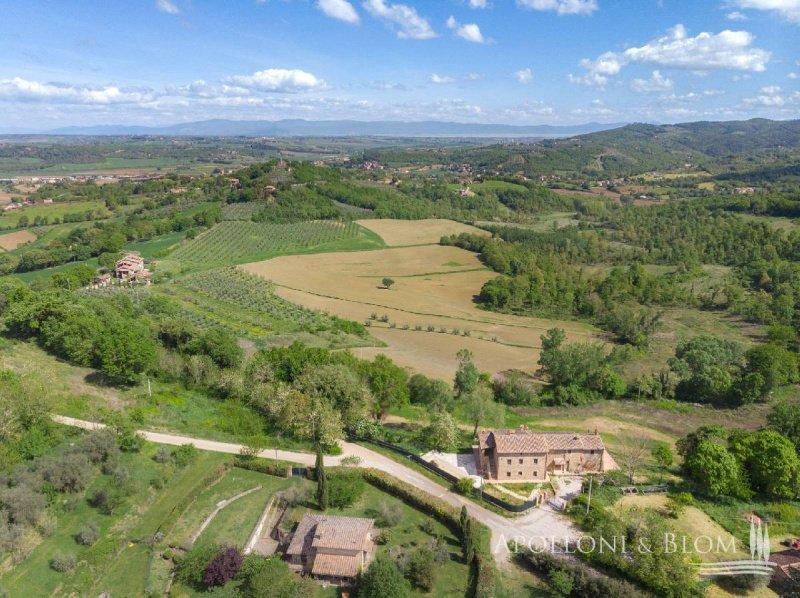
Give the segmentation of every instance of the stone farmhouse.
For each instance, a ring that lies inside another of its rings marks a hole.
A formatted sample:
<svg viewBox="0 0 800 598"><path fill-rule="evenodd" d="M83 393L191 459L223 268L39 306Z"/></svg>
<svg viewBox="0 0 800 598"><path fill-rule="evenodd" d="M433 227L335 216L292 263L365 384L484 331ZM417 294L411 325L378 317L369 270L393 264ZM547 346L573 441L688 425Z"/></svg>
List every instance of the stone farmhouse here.
<svg viewBox="0 0 800 598"><path fill-rule="evenodd" d="M365 570L374 557L376 548L373 519L311 514L306 514L297 526L285 554L292 568L333 584L341 584L353 582L360 571Z"/></svg>
<svg viewBox="0 0 800 598"><path fill-rule="evenodd" d="M116 262L114 272L116 278L122 280L136 280L148 282L151 276L150 271L145 268L144 259L139 255L131 253Z"/></svg>
<svg viewBox="0 0 800 598"><path fill-rule="evenodd" d="M479 474L488 482L545 482L549 474L575 474L598 473L618 468L607 451L601 438L596 432L585 434L557 432L538 432L523 427L516 429L483 430L478 435L478 443L473 449Z"/></svg>

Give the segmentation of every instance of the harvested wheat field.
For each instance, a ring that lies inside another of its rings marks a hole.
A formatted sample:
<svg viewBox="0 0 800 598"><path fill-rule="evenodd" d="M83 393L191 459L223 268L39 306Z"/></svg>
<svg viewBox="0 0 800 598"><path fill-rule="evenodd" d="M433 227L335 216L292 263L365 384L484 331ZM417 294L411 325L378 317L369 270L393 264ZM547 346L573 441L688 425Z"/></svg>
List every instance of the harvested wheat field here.
<svg viewBox="0 0 800 598"><path fill-rule="evenodd" d="M371 321L371 334L387 344L387 349L359 349L364 358L383 352L402 365L419 372L449 380L455 371L457 351L466 347L473 352L477 366L494 374L513 369L519 369L531 373L536 369L541 336L548 328L559 327L566 331L570 340L589 340L594 336L591 327L578 323L500 314L479 309L473 301L482 284L498 275L483 267L476 254L454 247L431 245L356 252L287 256L241 266L244 270L271 280L276 286L276 293L291 302L360 322ZM393 278L394 284L388 289L381 283L384 278Z"/></svg>
<svg viewBox="0 0 800 598"><path fill-rule="evenodd" d="M357 220L358 224L378 234L388 246L402 246L432 244L438 244L442 236L463 233L469 233L477 235L490 236L488 232L478 228L446 219L431 219L410 221L406 220L378 219Z"/></svg>
<svg viewBox="0 0 800 598"><path fill-rule="evenodd" d="M0 248L7 251L15 249L19 246L29 242L35 241L37 238L34 234L28 231L19 231L11 233L0 234Z"/></svg>

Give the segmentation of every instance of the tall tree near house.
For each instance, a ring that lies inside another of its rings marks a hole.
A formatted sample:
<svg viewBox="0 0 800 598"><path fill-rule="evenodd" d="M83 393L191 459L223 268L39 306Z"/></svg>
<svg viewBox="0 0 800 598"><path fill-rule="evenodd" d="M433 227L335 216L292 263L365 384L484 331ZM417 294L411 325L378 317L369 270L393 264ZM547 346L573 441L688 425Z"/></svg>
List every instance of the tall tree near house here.
<svg viewBox="0 0 800 598"><path fill-rule="evenodd" d="M674 458L672 450L668 444L664 442L656 442L651 449L651 454L661 469L662 470L661 479L663 482L663 476L666 469L672 465Z"/></svg>
<svg viewBox="0 0 800 598"><path fill-rule="evenodd" d="M319 507L323 510L327 510L329 499L328 481L324 465L324 460L321 447L318 444L316 454L315 473L317 481L317 489L316 496Z"/></svg>
<svg viewBox="0 0 800 598"><path fill-rule="evenodd" d="M382 283L384 287L388 290L389 289L393 286L395 282L393 279L387 277L382 279Z"/></svg>
<svg viewBox="0 0 800 598"><path fill-rule="evenodd" d="M503 406L494 401L491 389L484 386L480 386L462 399L462 405L465 416L470 422L474 424L473 436L477 435L480 424L494 425L501 425L504 420L504 413Z"/></svg>
<svg viewBox="0 0 800 598"><path fill-rule="evenodd" d="M646 438L638 436L629 436L624 438L618 451L618 459L621 463L629 478L629 482L633 485L635 475L637 470L642 464L647 456L650 452L649 446L649 442Z"/></svg>
<svg viewBox="0 0 800 598"><path fill-rule="evenodd" d="M365 572L361 574L358 583L358 597L363 598L406 598L409 594L409 585L395 563L387 556L379 553Z"/></svg>
<svg viewBox="0 0 800 598"><path fill-rule="evenodd" d="M367 378L375 400L373 407L373 413L376 419L381 420L394 407L407 403L409 398L407 382L408 378L407 372L395 364L385 355L379 354L369 366Z"/></svg>
<svg viewBox="0 0 800 598"><path fill-rule="evenodd" d="M462 349L457 353L458 367L455 375L454 384L455 394L459 397L467 395L475 390L479 384L480 376L480 372L473 362L473 354L467 349Z"/></svg>
<svg viewBox="0 0 800 598"><path fill-rule="evenodd" d="M459 518L460 529L462 537L466 534L468 524L469 516L466 506L463 504L460 513L460 520Z"/></svg>
<svg viewBox="0 0 800 598"><path fill-rule="evenodd" d="M463 547L463 555L467 565L471 564L475 555L475 543L473 522L471 518L467 518L465 527L463 531L462 545Z"/></svg>

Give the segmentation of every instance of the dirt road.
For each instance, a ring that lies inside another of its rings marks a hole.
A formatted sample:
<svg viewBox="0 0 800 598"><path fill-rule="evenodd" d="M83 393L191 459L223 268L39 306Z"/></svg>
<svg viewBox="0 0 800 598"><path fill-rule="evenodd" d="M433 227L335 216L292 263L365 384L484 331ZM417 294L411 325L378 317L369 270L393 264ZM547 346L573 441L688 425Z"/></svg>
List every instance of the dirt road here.
<svg viewBox="0 0 800 598"><path fill-rule="evenodd" d="M577 528L563 516L547 507L534 509L521 516L513 518L501 516L438 484L410 467L365 447L347 442L340 442L344 454L337 456L325 456L325 465L338 465L343 457L358 456L361 460L360 466L381 470L458 508L466 506L470 515L489 527L492 534L492 550L499 563L506 562L508 553L506 542L516 540L522 544L532 544L537 547L553 542L562 543L567 539L574 539L578 534ZM197 449L230 454L240 454L244 446L240 444L222 442L159 432L140 430L141 436L148 441L159 444L174 445L193 444ZM271 449L267 449L260 452L261 457L281 460L311 467L316 459L314 454ZM104 424L55 415L52 420L61 424L89 430L106 428Z"/></svg>

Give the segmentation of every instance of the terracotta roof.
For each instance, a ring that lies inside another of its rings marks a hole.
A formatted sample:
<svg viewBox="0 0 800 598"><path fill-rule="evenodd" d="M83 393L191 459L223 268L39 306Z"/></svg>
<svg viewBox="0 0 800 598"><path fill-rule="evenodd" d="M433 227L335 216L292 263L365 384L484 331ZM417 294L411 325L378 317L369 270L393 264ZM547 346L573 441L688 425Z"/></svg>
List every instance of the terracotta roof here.
<svg viewBox="0 0 800 598"><path fill-rule="evenodd" d="M566 432L541 432L524 429L499 429L497 430L484 430L479 433L478 439L481 450L489 448L495 448L498 454L544 454L550 451L559 450L604 450L604 443L598 434L581 434Z"/></svg>
<svg viewBox="0 0 800 598"><path fill-rule="evenodd" d="M328 516L318 523L314 536L313 545L316 549L362 550L368 538L369 533L375 521L371 519L333 516Z"/></svg>
<svg viewBox="0 0 800 598"><path fill-rule="evenodd" d="M286 551L286 555L310 555L312 547L317 549L318 553L316 558L319 559L319 552L328 549L362 551L368 539L368 535L374 524L374 520L361 518L306 514L300 522Z"/></svg>
<svg viewBox="0 0 800 598"><path fill-rule="evenodd" d="M781 567L792 566L800 566L800 550L794 549L790 549L772 553L769 560Z"/></svg>
<svg viewBox="0 0 800 598"><path fill-rule="evenodd" d="M358 576L359 567L361 562L359 556L351 555L318 554L315 558L312 569L312 574L322 576L347 577L351 578Z"/></svg>
<svg viewBox="0 0 800 598"><path fill-rule="evenodd" d="M313 531L322 516L306 514L299 523L295 531L291 541L285 553L291 556L305 554L310 554L310 550L313 540Z"/></svg>

